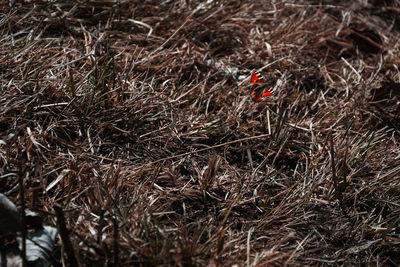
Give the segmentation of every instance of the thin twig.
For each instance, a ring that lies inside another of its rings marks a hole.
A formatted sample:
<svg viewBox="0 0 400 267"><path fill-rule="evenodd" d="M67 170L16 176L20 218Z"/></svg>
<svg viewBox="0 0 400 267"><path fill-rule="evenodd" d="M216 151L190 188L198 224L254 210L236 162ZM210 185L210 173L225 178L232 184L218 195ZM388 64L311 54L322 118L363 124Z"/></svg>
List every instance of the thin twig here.
<svg viewBox="0 0 400 267"><path fill-rule="evenodd" d="M68 259L72 266L81 266L79 259L75 254L72 244L70 240L68 231L67 229L65 220L62 208L57 202L53 207L54 208L57 219L57 223L62 241L63 244L68 257Z"/></svg>
<svg viewBox="0 0 400 267"><path fill-rule="evenodd" d="M19 184L21 203L21 221L22 241L22 249L21 254L23 267L27 266L26 251L26 250L27 228L25 216L25 201L24 194L25 194L24 190L24 186L23 184L24 180L23 178L25 175L28 176L28 172L26 170L26 166L23 166L22 170L19 176Z"/></svg>
<svg viewBox="0 0 400 267"><path fill-rule="evenodd" d="M114 266L119 266L119 243L118 238L119 240L119 235L118 230L119 232L118 226L118 222L116 218L114 216L113 220L114 230L114 238L113 236L114 242Z"/></svg>

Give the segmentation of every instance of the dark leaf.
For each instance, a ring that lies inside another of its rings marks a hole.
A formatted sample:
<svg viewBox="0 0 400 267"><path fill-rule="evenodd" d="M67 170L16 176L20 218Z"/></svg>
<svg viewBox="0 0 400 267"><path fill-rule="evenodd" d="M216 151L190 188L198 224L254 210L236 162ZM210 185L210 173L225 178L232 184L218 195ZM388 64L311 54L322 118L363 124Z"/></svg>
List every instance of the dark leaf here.
<svg viewBox="0 0 400 267"><path fill-rule="evenodd" d="M39 229L32 233L28 233L28 238L26 242L26 257L29 262L35 262L39 264L39 266L45 266L50 264L49 262L50 256L54 248L57 234L57 229L53 227L48 226L44 226L44 228ZM19 245L20 243L20 250L22 246L22 239L18 237Z"/></svg>
<svg viewBox="0 0 400 267"><path fill-rule="evenodd" d="M16 207L4 194L0 193L0 215L1 213L0 220L0 233L3 232L3 233L12 232L18 232L20 229L20 224L19 215L18 211Z"/></svg>

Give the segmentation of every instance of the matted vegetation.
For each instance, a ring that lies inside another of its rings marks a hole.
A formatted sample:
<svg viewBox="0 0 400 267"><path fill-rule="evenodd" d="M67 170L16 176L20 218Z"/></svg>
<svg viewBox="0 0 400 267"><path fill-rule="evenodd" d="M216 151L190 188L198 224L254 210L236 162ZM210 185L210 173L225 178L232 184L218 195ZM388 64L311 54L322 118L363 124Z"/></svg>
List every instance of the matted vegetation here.
<svg viewBox="0 0 400 267"><path fill-rule="evenodd" d="M38 212L48 225L57 226L54 204L61 205L76 258L83 264L138 265L218 266L311 265L400 265L400 187L399 107L400 93L400 1L227 1L35 1L0 3L0 81L1 85L0 126L0 190L20 208L22 204L18 178L23 177L25 207ZM273 95L260 103L253 103L249 98L250 74L259 69L273 89ZM52 263L61 263L62 249L68 250L61 238Z"/></svg>

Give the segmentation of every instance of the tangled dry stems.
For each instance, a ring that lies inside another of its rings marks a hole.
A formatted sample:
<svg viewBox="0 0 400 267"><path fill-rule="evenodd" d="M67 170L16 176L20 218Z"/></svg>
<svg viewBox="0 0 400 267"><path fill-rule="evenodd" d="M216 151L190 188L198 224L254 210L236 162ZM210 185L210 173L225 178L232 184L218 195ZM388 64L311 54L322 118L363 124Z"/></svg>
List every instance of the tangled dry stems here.
<svg viewBox="0 0 400 267"><path fill-rule="evenodd" d="M57 203L62 205L78 258L85 264L110 263L151 265L266 265L371 264L400 265L399 207L400 163L398 106L391 96L383 106L372 102L371 89L389 90L384 81L399 81L399 1L356 1L352 4L326 1L322 4L305 1L282 1L220 1L128 1L58 2L32 1L28 3L1 4L0 78L1 84L1 136L5 143L0 146L1 172L0 189L15 202L20 203L17 177L23 175L26 206L41 213L51 225L56 225L53 206ZM258 105L249 101L248 92L250 72L259 69L273 87L274 95Z"/></svg>

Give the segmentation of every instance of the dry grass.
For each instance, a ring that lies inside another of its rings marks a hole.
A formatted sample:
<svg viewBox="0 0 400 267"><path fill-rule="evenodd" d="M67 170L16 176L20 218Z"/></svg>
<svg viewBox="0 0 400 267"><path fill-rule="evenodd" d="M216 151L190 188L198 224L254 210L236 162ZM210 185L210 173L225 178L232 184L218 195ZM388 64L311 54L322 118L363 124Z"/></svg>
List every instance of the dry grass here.
<svg viewBox="0 0 400 267"><path fill-rule="evenodd" d="M98 264L203 266L213 264L221 266L308 265L400 265L400 166L399 127L400 1L320 1L257 1L95 1L78 3L35 1L0 5L0 66L1 100L0 137L5 143L0 145L0 190L21 207L17 177L24 177L25 206L40 213L50 225L57 225L53 206L58 202L62 207L77 258L86 265ZM250 73L259 69L274 89L273 96L257 105L248 96ZM59 251L54 258L60 263Z"/></svg>

